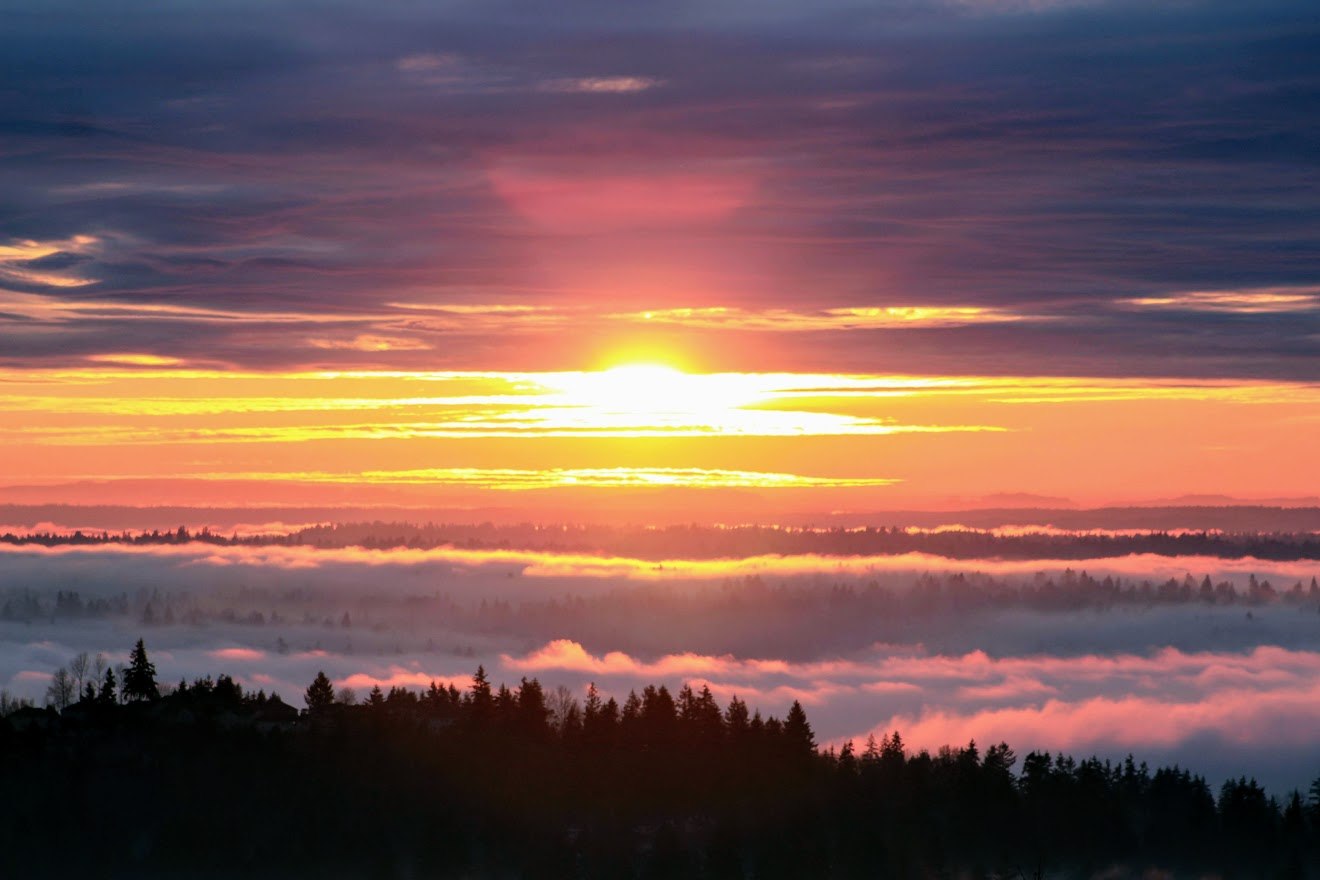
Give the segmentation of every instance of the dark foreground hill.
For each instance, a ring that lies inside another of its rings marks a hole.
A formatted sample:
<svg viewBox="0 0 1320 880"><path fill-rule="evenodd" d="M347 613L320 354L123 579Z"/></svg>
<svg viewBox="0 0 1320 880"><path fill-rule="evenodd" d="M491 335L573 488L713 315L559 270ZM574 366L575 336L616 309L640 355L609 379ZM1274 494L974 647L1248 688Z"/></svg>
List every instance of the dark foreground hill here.
<svg viewBox="0 0 1320 880"><path fill-rule="evenodd" d="M329 681L318 676L302 712L265 693L246 693L226 675L158 694L149 665L134 663L120 690L112 679L63 710L22 708L0 724L0 877L750 878L1130 877L1320 878L1320 783L1279 803L1249 779L1231 780L1216 791L1184 770L1032 753L1020 759L1004 744L910 753L897 733L855 749L818 751L805 713L797 703L784 719L762 717L737 698L721 707L707 690L647 688L620 704L591 692L585 703L546 694L535 679L493 688L480 669L466 692L434 685L425 693L375 690L362 705L339 703Z"/></svg>

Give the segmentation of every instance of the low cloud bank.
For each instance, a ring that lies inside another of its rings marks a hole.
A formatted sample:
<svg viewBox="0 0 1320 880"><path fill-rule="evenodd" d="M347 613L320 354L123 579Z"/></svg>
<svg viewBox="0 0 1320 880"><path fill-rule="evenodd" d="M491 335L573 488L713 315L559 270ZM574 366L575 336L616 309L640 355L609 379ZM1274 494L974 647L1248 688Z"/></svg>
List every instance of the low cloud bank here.
<svg viewBox="0 0 1320 880"><path fill-rule="evenodd" d="M40 700L52 672L79 651L100 652L121 663L136 637L143 635L165 683L223 672L296 703L318 669L362 695L373 686L422 688L432 681L466 687L478 663L511 685L525 675L582 694L590 681L619 699L648 683L708 685L724 702L735 694L770 714L782 714L794 699L807 705L821 741L836 744L898 729L913 748L1006 740L1021 753L1034 748L1180 762L1212 777L1252 773L1278 790L1308 781L1320 765L1320 615L1309 604L1211 607L1199 603L1056 611L948 606L914 619L863 621L845 633L826 612L849 584L904 590L925 572L994 570L1031 580L1038 571L1088 568L1097 576L1117 567L1135 578L1208 572L1215 579L1301 579L1298 564L1203 559L1099 560L1091 564L914 559L854 560L767 557L709 565L511 552L314 550L305 548L215 548L188 544L176 547L0 548L0 591L8 603L21 596L121 597L123 610L98 616L82 611L0 618L0 688Z"/></svg>
<svg viewBox="0 0 1320 880"><path fill-rule="evenodd" d="M1202 556L1167 556L1148 554L1089 559L956 559L920 553L879 556L767 555L735 559L675 559L658 561L581 553L554 553L520 550L469 550L445 547L425 550L259 546L215 546L200 542L175 545L124 545L70 546L0 545L0 565L10 569L24 559L42 563L60 557L93 562L111 559L131 559L189 569L241 567L257 570L327 570L346 567L487 571L551 580L568 578L655 581L700 581L752 575L785 577L820 576L861 577L888 574L954 570L999 575L1032 575L1039 572L1087 571L1096 576L1112 575L1157 580L1207 573L1212 577L1244 580L1250 575L1290 582L1320 577L1320 561L1277 561L1246 557L1231 559Z"/></svg>

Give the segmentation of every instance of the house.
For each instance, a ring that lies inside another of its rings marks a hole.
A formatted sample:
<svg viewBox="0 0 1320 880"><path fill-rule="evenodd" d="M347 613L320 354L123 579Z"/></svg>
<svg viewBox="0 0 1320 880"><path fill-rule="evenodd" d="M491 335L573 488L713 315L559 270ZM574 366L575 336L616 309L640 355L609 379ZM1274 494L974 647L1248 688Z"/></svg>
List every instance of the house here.
<svg viewBox="0 0 1320 880"><path fill-rule="evenodd" d="M254 719L256 728L264 732L275 730L290 730L297 725L300 714L297 709L283 702L277 695L272 695L256 713Z"/></svg>

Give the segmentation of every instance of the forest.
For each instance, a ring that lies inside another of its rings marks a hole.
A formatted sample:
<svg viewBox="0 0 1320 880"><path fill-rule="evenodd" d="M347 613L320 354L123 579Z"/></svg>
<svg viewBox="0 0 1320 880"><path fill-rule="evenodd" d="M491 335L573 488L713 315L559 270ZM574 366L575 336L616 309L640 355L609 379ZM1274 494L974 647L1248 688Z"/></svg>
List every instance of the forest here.
<svg viewBox="0 0 1320 880"><path fill-rule="evenodd" d="M165 685L140 639L125 664L90 670L83 664L56 708L9 703L0 707L0 866L5 876L148 877L227 875L352 877L739 878L1021 878L1194 876L1320 878L1320 783L1276 797L1249 778L1230 779L1217 787L1183 769L1034 752L1019 756L1005 743L948 746L933 753L906 749L901 733L822 749L800 702L781 717L766 716L735 696L722 705L709 690L649 685L619 700L590 688L583 698L525 677L512 687L492 682L480 666L466 689L434 683L423 691L375 688L362 698L319 673L303 693L304 710L222 675Z"/></svg>

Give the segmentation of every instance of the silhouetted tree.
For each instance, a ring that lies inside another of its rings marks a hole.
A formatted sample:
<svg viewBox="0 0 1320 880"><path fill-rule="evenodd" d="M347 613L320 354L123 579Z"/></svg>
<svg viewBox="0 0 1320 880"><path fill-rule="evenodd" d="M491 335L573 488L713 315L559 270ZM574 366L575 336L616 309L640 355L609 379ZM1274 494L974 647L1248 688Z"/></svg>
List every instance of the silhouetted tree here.
<svg viewBox="0 0 1320 880"><path fill-rule="evenodd" d="M99 703L110 705L117 703L118 699L116 678L113 668L106 668L104 676L97 697Z"/></svg>
<svg viewBox="0 0 1320 880"><path fill-rule="evenodd" d="M77 696L78 692L73 678L65 667L60 667L53 675L46 692L46 698L47 704L61 711L73 703Z"/></svg>
<svg viewBox="0 0 1320 880"><path fill-rule="evenodd" d="M305 692L305 700L309 714L321 714L335 702L335 693L333 684L323 671L318 671L316 676Z"/></svg>
<svg viewBox="0 0 1320 880"><path fill-rule="evenodd" d="M6 690L0 689L0 718L3 718L11 713L20 709L32 707L32 701L26 698L16 697Z"/></svg>
<svg viewBox="0 0 1320 880"><path fill-rule="evenodd" d="M725 713L724 722L730 739L736 743L741 743L746 740L750 726L750 719L747 704L734 695L731 699Z"/></svg>
<svg viewBox="0 0 1320 880"><path fill-rule="evenodd" d="M40 859L67 833L30 820L68 803L130 802L81 832L88 846L68 847L55 871L24 863L15 876L179 876L203 861L225 875L386 874L403 859L426 877L625 877L788 878L1093 876L1107 865L1123 876L1140 876L1152 865L1178 876L1281 877L1318 880L1320 779L1313 786L1313 809L1295 791L1281 804L1252 780L1229 780L1217 802L1203 778L1172 768L1032 752L1020 761L1005 743L908 753L898 733L820 753L804 708L795 703L783 720L763 717L735 697L722 713L707 689L683 687L674 700L657 684L630 696L625 712L592 687L582 708L563 691L550 700L535 678L493 695L483 668L477 675L479 698L435 683L422 694L404 687L374 688L367 706L337 706L334 730L313 726L273 695L247 693L227 674L184 682L160 699L159 712L133 712L114 706L115 671L105 670L106 705L80 712L33 710L0 725L0 770L19 798L0 798L0 840L7 868L16 852ZM334 689L322 671L306 692L308 706L325 706ZM279 799L250 797L257 783L281 792ZM553 705L562 706L557 737L546 718ZM0 714L19 708L0 691Z"/></svg>
<svg viewBox="0 0 1320 880"><path fill-rule="evenodd" d="M122 690L123 697L126 702L149 701L159 699L160 695L156 680L156 669L148 658L143 640L139 639L130 655L129 665L125 668Z"/></svg>
<svg viewBox="0 0 1320 880"><path fill-rule="evenodd" d="M71 659L69 665L69 671L74 681L76 692L82 693L92 666L90 656L85 652L80 652Z"/></svg>
<svg viewBox="0 0 1320 880"><path fill-rule="evenodd" d="M486 721L491 717L493 710L493 701L490 683L483 665L479 665L473 677L472 684L467 699L467 706L470 717L475 724L480 724Z"/></svg>
<svg viewBox="0 0 1320 880"><path fill-rule="evenodd" d="M543 739L549 731L548 724L551 712L547 705L543 689L536 677L528 680L525 676L521 681L515 697L518 726L522 734L534 740Z"/></svg>
<svg viewBox="0 0 1320 880"><path fill-rule="evenodd" d="M804 710L799 701L795 700L790 708L783 724L783 731L791 749L797 754L810 754L815 752L814 733L808 721Z"/></svg>

